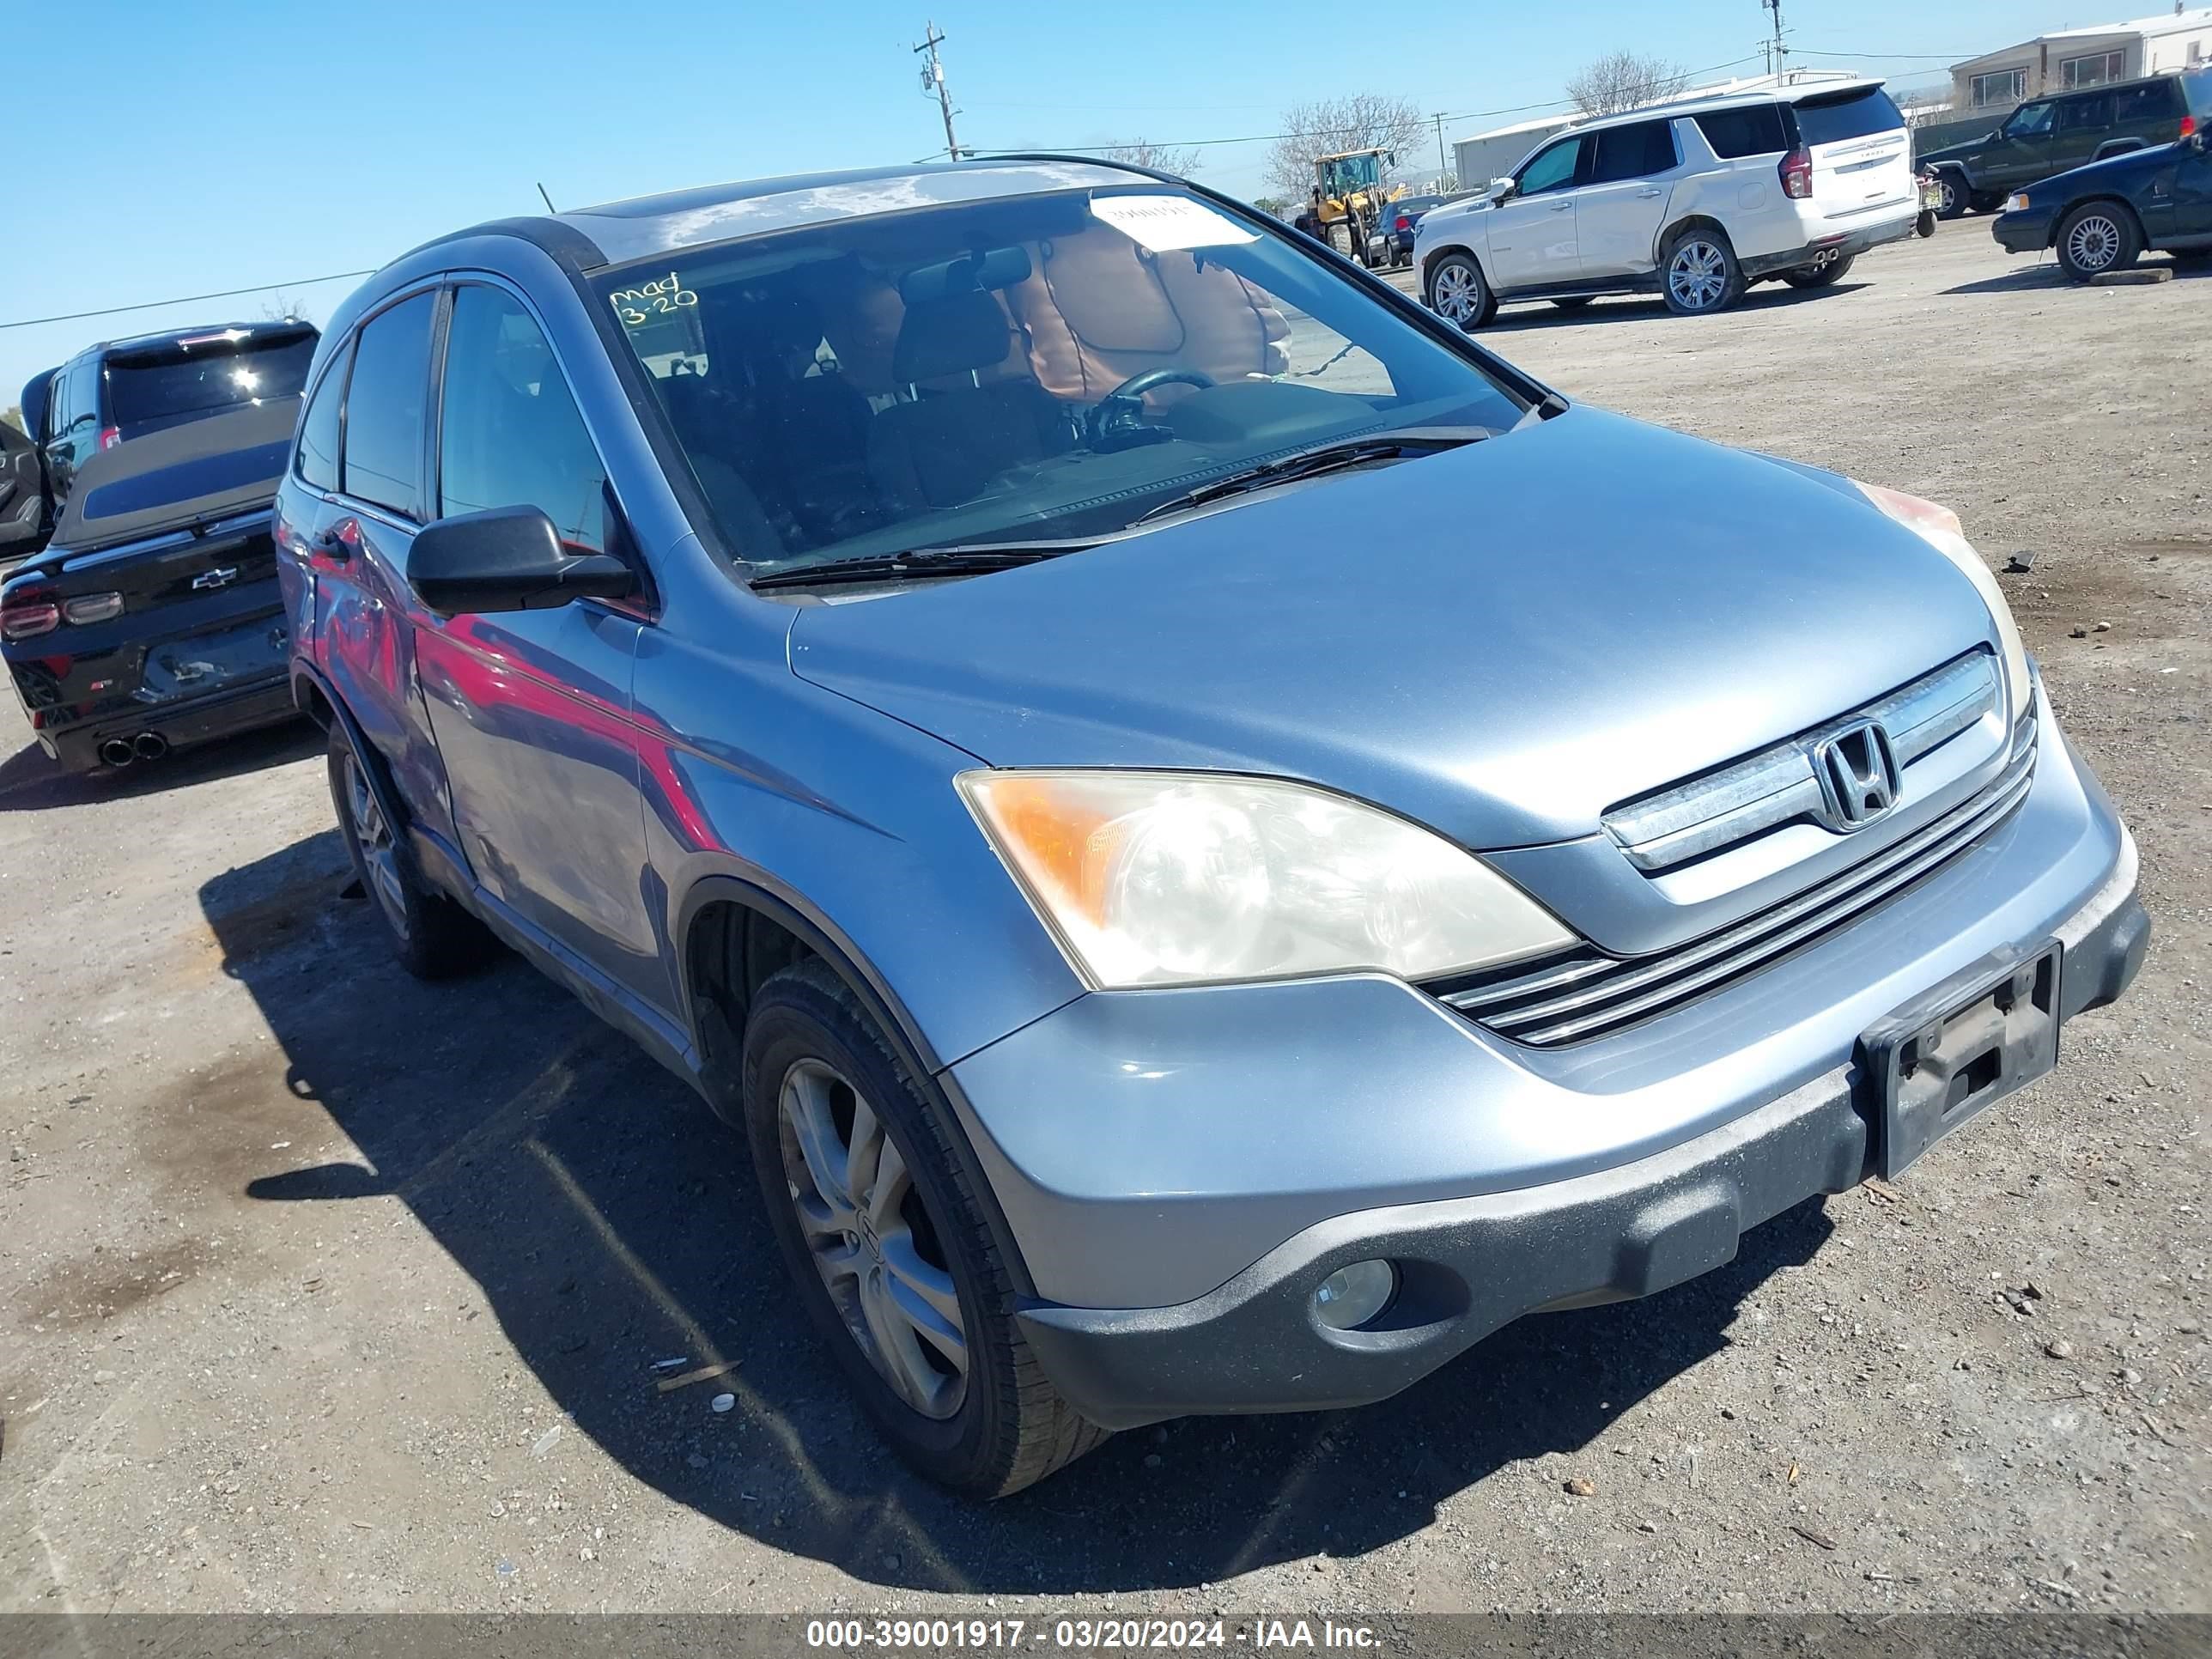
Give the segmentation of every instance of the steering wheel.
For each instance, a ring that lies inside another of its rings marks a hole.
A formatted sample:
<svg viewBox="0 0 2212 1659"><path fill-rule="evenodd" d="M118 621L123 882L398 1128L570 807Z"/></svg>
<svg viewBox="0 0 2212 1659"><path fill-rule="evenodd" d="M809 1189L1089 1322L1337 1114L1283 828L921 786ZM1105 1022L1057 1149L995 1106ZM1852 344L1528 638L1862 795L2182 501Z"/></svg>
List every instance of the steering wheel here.
<svg viewBox="0 0 2212 1659"><path fill-rule="evenodd" d="M1200 370L1164 366L1143 371L1127 379L1103 398L1087 412L1086 425L1089 438L1095 445L1113 434L1141 428L1143 396L1152 390L1170 384L1182 384L1202 389L1212 388L1218 382Z"/></svg>

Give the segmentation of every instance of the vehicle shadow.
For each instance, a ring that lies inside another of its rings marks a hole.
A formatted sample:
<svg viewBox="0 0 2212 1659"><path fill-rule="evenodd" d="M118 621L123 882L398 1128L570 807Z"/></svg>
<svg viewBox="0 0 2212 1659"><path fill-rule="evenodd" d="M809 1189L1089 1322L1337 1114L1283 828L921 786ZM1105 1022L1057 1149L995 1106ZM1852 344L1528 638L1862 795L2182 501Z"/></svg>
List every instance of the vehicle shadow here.
<svg viewBox="0 0 2212 1659"><path fill-rule="evenodd" d="M1727 1345L1736 1305L1772 1273L1808 1261L1832 1228L1818 1202L1801 1206L1752 1234L1729 1267L1652 1300L1524 1320L1395 1401L1364 1412L1192 1421L1126 1434L1042 1486L991 1506L962 1501L915 1478L884 1450L792 1301L739 1140L694 1104L691 1094L559 989L509 956L463 982L428 987L389 965L367 902L338 898L346 855L334 831L210 880L200 897L230 975L251 990L283 1050L285 1091L325 1109L366 1160L291 1170L258 1148L228 1173L253 1199L301 1204L394 1194L480 1288L507 1340L571 1421L640 1482L724 1525L880 1586L973 1592L1086 1593L1195 1586L1316 1552L1353 1557L1419 1532L1455 1494L1519 1460L1577 1449L1638 1401ZM682 1357L680 1370L729 1363L726 1374L662 1392L653 1364ZM725 1389L738 1403L718 1415L709 1401Z"/></svg>
<svg viewBox="0 0 2212 1659"><path fill-rule="evenodd" d="M1947 295L1967 295L2013 293L2039 289L2064 290L2089 285L2074 283L2052 258L2044 257L2027 265L1993 276L1955 286L1942 291ZM2212 264L2202 262L2185 264L2154 256L2139 263L2134 269L2146 270L2163 266L2172 271L2171 280L2183 282L2212 277Z"/></svg>
<svg viewBox="0 0 2212 1659"><path fill-rule="evenodd" d="M157 760L87 774L74 773L48 757L34 740L0 763L0 812L33 811L143 797L301 760L322 750L323 739L312 723L301 719L180 750Z"/></svg>
<svg viewBox="0 0 2212 1659"><path fill-rule="evenodd" d="M1477 332L1476 338L1495 334L1572 326L1596 322L1622 322L1670 316L1664 297L1653 295L1595 299L1586 306L1567 310L1546 302L1501 309ZM1783 283L1763 284L1750 290L1731 310L1751 313L1820 302L1867 288L1869 283L1844 280L1825 289L1799 289Z"/></svg>

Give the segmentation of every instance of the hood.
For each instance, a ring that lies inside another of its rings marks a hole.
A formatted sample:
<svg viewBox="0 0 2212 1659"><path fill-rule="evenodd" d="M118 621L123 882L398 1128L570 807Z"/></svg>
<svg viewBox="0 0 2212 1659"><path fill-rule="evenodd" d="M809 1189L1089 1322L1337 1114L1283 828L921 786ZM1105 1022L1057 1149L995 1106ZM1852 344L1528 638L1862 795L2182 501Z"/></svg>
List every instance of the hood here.
<svg viewBox="0 0 2212 1659"><path fill-rule="evenodd" d="M241 513L272 500L288 464L299 400L295 398L267 398L127 441L88 459L76 473L52 540L54 547L80 552Z"/></svg>
<svg viewBox="0 0 2212 1659"><path fill-rule="evenodd" d="M1971 161L1990 148L1991 142L1991 134L1984 134L1972 139L1931 149L1915 149L1911 163L1917 169L1944 162Z"/></svg>
<svg viewBox="0 0 2212 1659"><path fill-rule="evenodd" d="M1604 809L1800 731L1900 685L1993 633L1978 594L1944 558L1833 477L1578 407L1536 427L1446 453L1269 491L1216 514L1033 566L800 611L790 634L794 672L1004 767L1089 766L1215 769L1308 780L1387 806L1486 850L1591 834Z"/></svg>

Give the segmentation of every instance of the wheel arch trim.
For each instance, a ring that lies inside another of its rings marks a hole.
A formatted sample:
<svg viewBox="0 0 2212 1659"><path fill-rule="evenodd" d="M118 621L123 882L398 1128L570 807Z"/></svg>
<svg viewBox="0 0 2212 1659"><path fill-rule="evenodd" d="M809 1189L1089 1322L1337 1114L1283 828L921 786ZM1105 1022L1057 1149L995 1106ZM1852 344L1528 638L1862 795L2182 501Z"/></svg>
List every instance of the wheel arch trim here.
<svg viewBox="0 0 2212 1659"><path fill-rule="evenodd" d="M700 988L694 963L698 924L709 907L726 902L760 915L786 930L823 960L860 1002L921 1089L933 1095L941 1107L953 1152L1019 1295L1034 1299L1036 1285L975 1146L969 1127L974 1111L960 1091L950 1062L941 1059L899 996L842 929L798 895L737 873L714 872L702 876L686 890L677 913L672 939L681 966L682 1024L701 1061L696 1080L711 1108L726 1115L727 1103L716 1099L701 1028Z"/></svg>

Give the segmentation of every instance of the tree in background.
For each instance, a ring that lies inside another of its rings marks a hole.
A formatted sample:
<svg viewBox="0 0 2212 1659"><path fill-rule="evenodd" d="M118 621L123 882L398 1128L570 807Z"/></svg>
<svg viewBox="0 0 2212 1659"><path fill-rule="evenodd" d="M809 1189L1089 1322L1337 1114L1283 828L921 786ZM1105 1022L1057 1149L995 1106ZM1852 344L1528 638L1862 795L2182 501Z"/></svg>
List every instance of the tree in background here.
<svg viewBox="0 0 2212 1659"><path fill-rule="evenodd" d="M1250 205L1261 211L1279 219L1287 219L1294 210L1289 203L1281 198L1272 195L1261 195L1252 199Z"/></svg>
<svg viewBox="0 0 2212 1659"><path fill-rule="evenodd" d="M1285 111L1279 121L1283 136L1275 141L1266 162L1266 181L1272 192L1294 202L1305 202L1314 184L1313 159L1324 154L1378 148L1413 156L1428 129L1412 100L1382 94L1364 93L1298 104Z"/></svg>
<svg viewBox="0 0 2212 1659"><path fill-rule="evenodd" d="M1584 67L1567 82L1565 92L1583 117L1598 118L1630 111L1674 96L1686 86L1687 76L1680 64L1652 55L1622 50L1609 52Z"/></svg>
<svg viewBox="0 0 2212 1659"><path fill-rule="evenodd" d="M20 407L12 405L0 410L0 422L12 427L19 432L26 431Z"/></svg>
<svg viewBox="0 0 2212 1659"><path fill-rule="evenodd" d="M283 321L294 320L312 323L313 319L304 307L280 289L273 292L261 303L255 320L264 321Z"/></svg>
<svg viewBox="0 0 2212 1659"><path fill-rule="evenodd" d="M1196 149L1155 145L1139 135L1131 143L1109 147L1101 153L1103 160L1127 165L1142 167L1186 177L1195 172L1200 164Z"/></svg>

